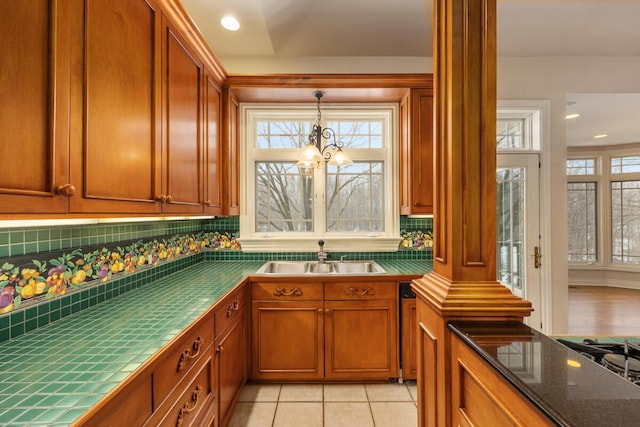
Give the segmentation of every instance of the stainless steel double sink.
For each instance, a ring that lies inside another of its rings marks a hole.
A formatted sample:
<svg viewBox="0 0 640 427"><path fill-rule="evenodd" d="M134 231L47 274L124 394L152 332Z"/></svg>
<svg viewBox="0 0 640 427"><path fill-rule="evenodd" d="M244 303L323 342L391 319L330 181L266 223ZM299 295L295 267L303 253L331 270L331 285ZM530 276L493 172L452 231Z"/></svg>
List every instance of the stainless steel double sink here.
<svg viewBox="0 0 640 427"><path fill-rule="evenodd" d="M268 261L255 273L258 275L301 275L320 274L343 275L355 275L378 274L385 273L385 271L379 264L374 261L334 261L326 262L302 261Z"/></svg>

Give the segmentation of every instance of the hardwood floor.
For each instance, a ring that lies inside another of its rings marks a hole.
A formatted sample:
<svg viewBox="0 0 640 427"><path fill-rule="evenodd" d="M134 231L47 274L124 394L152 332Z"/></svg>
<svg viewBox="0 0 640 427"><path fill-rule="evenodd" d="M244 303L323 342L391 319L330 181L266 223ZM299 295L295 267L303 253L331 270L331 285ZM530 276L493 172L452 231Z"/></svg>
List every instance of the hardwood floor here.
<svg viewBox="0 0 640 427"><path fill-rule="evenodd" d="M575 336L629 336L640 337L640 290L606 287L578 286L569 288L569 321L568 334Z"/></svg>

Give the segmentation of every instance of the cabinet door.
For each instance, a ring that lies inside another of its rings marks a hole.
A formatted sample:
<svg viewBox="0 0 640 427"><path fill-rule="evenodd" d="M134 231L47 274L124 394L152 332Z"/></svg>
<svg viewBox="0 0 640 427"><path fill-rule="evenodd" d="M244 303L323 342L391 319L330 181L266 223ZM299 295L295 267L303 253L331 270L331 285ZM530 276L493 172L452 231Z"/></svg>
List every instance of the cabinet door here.
<svg viewBox="0 0 640 427"><path fill-rule="evenodd" d="M160 146L161 140L160 109L160 12L154 0L73 0L77 14L73 22L72 66L71 179L78 189L80 195L71 199L70 212L159 213L162 206L155 200L160 191Z"/></svg>
<svg viewBox="0 0 640 427"><path fill-rule="evenodd" d="M239 140L238 136L239 118L239 105L237 100L229 90L226 88L223 94L224 107L224 127L223 131L225 148L224 175L225 173L225 187L224 204L227 215L239 215Z"/></svg>
<svg viewBox="0 0 640 427"><path fill-rule="evenodd" d="M410 121L411 117L410 110L410 89L402 99L399 108L399 128L400 132L399 137L399 167L400 187L399 198L401 215L409 215L412 213L411 198L411 154L410 150L411 146Z"/></svg>
<svg viewBox="0 0 640 427"><path fill-rule="evenodd" d="M202 125L203 117L201 105L203 81L203 63L194 55L167 17L163 17L163 152L163 190L160 197L163 202L163 212L180 213L199 213L203 211L202 202Z"/></svg>
<svg viewBox="0 0 640 427"><path fill-rule="evenodd" d="M205 79L205 142L205 182L204 209L205 213L216 214L223 214L223 198L222 139L221 92L214 80L208 74Z"/></svg>
<svg viewBox="0 0 640 427"><path fill-rule="evenodd" d="M416 318L416 299L401 299L402 322L401 326L402 336L401 342L402 346L401 352L402 356L402 375L404 379L417 379L417 332L418 328Z"/></svg>
<svg viewBox="0 0 640 427"><path fill-rule="evenodd" d="M377 300L375 301L325 301L326 373L326 379L339 379L358 380L377 379L384 380L397 377L397 327L396 300Z"/></svg>
<svg viewBox="0 0 640 427"><path fill-rule="evenodd" d="M252 302L252 379L289 380L308 380L324 378L324 352L322 301L298 301L294 302Z"/></svg>
<svg viewBox="0 0 640 427"><path fill-rule="evenodd" d="M0 158L2 162L2 172L0 176L0 213L65 213L68 207L68 197L60 193L72 195L73 190L69 185L68 168L69 55L69 26L70 6L65 2L52 2L48 0L0 1L0 142Z"/></svg>
<svg viewBox="0 0 640 427"><path fill-rule="evenodd" d="M222 420L222 425L226 425L229 418L232 414L233 405L239 394L246 380L245 362L247 349L245 333L246 329L244 312L241 312L237 321L225 332L224 336L220 337L216 343L216 350L218 357L218 382L219 390L218 394L219 402L219 419Z"/></svg>
<svg viewBox="0 0 640 427"><path fill-rule="evenodd" d="M433 214L433 208L433 109L433 98L432 89L411 89L411 117L410 126L411 138L410 142L411 162L410 180L411 184L411 214Z"/></svg>

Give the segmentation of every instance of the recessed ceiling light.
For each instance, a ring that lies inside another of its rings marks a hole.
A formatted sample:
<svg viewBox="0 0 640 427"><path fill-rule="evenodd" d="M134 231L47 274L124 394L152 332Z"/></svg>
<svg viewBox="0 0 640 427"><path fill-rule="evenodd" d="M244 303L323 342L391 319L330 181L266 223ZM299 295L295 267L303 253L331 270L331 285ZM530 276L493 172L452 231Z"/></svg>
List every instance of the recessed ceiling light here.
<svg viewBox="0 0 640 427"><path fill-rule="evenodd" d="M239 29L240 25L238 21L234 17L230 16L224 16L221 21L221 25L226 29L230 31L235 31Z"/></svg>
<svg viewBox="0 0 640 427"><path fill-rule="evenodd" d="M564 117L567 119L572 119L580 117L580 114L578 113L574 113L576 114L569 114Z"/></svg>
<svg viewBox="0 0 640 427"><path fill-rule="evenodd" d="M604 138L608 136L607 134L598 134L600 135L596 135L592 138L596 139L599 139Z"/></svg>

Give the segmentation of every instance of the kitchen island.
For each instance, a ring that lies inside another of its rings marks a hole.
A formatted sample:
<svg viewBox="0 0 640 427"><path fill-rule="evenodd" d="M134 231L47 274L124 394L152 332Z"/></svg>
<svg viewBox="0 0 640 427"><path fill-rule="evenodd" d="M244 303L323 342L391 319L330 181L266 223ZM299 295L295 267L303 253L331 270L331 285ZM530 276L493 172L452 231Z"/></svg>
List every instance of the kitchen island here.
<svg viewBox="0 0 640 427"><path fill-rule="evenodd" d="M640 387L552 339L525 325L517 322L453 322L448 325L454 336L451 353L454 361L452 388L453 423L457 425L463 418L481 426L490 421L491 425L503 425L500 420L515 422L519 425L600 426L638 426L640 418ZM532 418L539 416L544 419Z"/></svg>

